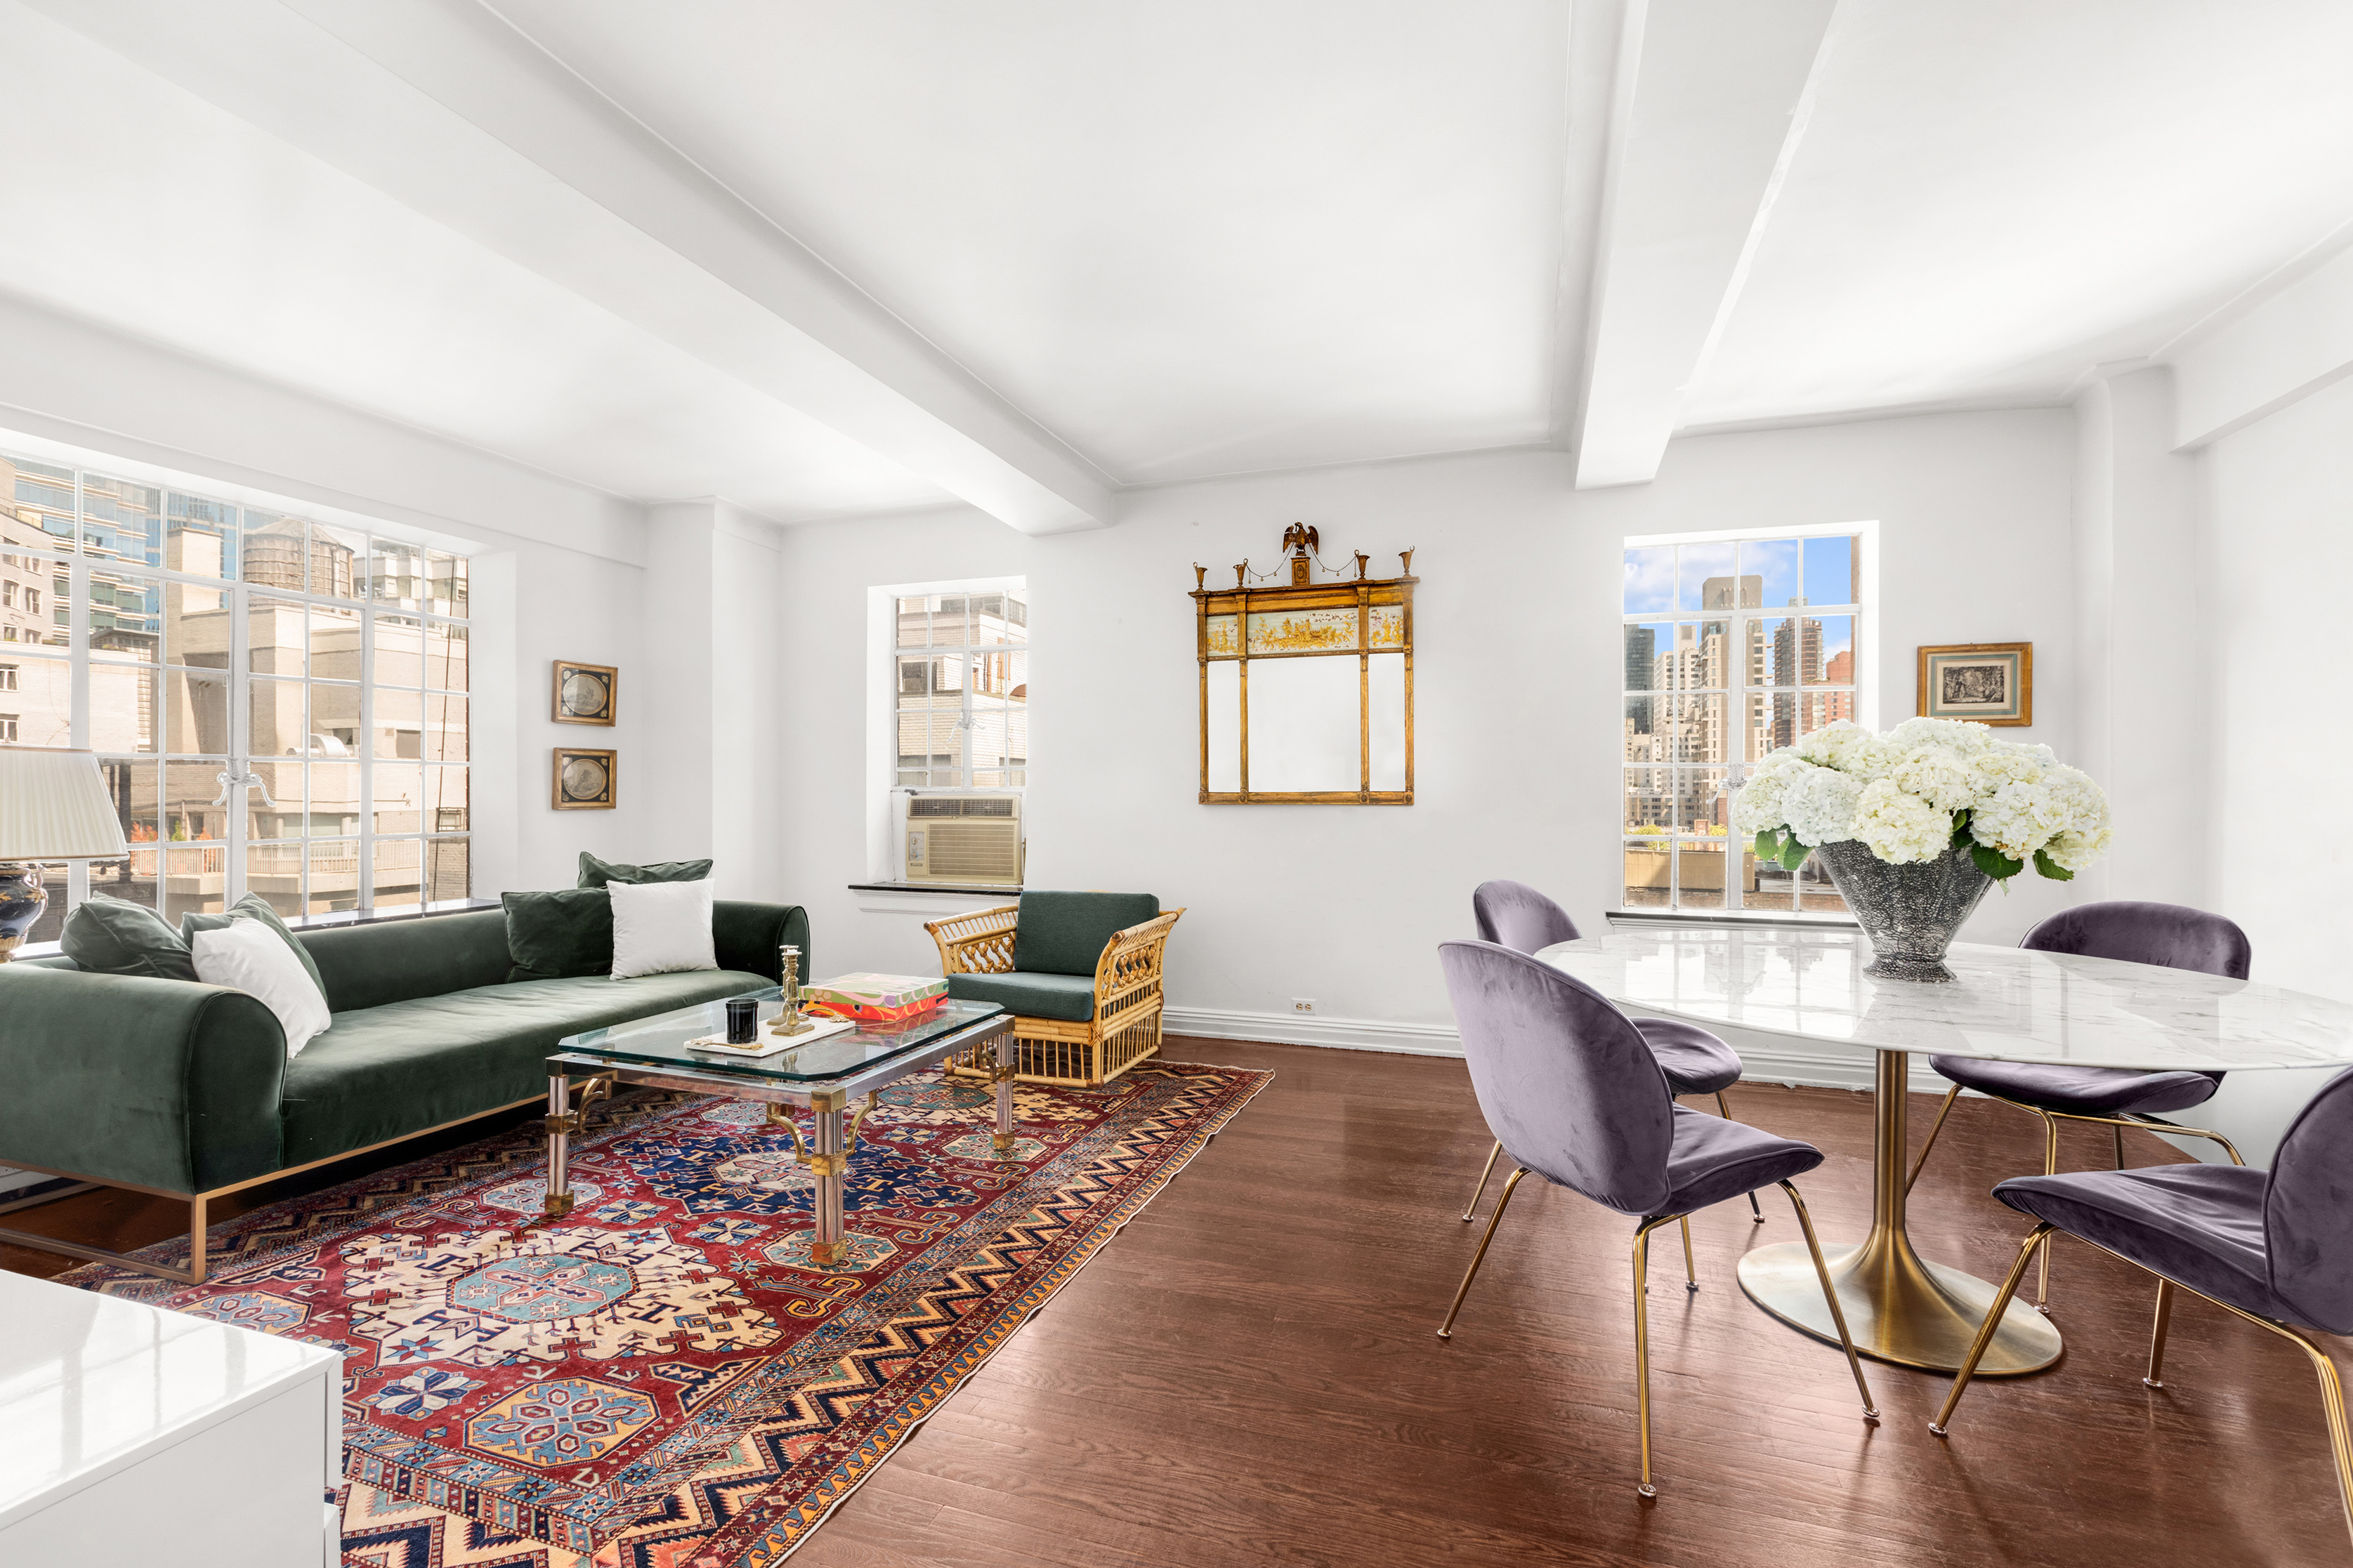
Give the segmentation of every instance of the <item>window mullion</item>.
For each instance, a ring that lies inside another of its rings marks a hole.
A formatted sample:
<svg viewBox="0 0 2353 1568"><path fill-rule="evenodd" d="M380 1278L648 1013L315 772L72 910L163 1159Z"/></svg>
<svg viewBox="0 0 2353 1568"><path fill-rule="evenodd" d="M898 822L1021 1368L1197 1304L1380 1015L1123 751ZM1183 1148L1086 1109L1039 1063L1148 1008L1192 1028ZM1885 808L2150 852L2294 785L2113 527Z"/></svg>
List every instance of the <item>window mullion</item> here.
<svg viewBox="0 0 2353 1568"><path fill-rule="evenodd" d="M358 765L359 769L357 861L354 900L361 912L373 910L375 899L373 878L375 857L375 613L372 605L364 603L360 608L361 649L359 697Z"/></svg>

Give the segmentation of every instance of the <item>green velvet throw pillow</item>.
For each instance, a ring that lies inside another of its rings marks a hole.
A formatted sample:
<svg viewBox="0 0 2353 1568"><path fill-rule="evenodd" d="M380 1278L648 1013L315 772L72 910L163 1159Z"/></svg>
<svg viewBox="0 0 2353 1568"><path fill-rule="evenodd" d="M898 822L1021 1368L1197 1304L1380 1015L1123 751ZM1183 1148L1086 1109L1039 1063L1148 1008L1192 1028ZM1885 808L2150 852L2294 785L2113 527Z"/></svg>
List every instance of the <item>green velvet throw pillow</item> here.
<svg viewBox="0 0 2353 1568"><path fill-rule="evenodd" d="M1117 931L1151 920L1161 913L1156 895L1081 891L1025 890L1019 898L1012 959L1015 972L1092 976L1105 947Z"/></svg>
<svg viewBox="0 0 2353 1568"><path fill-rule="evenodd" d="M151 977L195 982L197 978L189 946L169 924L145 906L93 893L69 914L59 935L61 951L83 969L101 973Z"/></svg>
<svg viewBox="0 0 2353 1568"><path fill-rule="evenodd" d="M325 994L322 976L313 958L270 904L259 894L248 893L224 913L192 913L183 917L180 935L192 951L195 935L200 931L219 929L237 919L252 920L269 927L293 952L324 1000Z"/></svg>
<svg viewBox="0 0 2353 1568"><path fill-rule="evenodd" d="M580 853L576 889L602 889L610 883L640 884L704 880L709 878L713 862L710 858L641 866L605 862L587 851Z"/></svg>
<svg viewBox="0 0 2353 1568"><path fill-rule="evenodd" d="M539 892L508 892L502 895L510 954L514 963L507 978L512 982L609 974L612 969L614 933L611 897L602 887Z"/></svg>

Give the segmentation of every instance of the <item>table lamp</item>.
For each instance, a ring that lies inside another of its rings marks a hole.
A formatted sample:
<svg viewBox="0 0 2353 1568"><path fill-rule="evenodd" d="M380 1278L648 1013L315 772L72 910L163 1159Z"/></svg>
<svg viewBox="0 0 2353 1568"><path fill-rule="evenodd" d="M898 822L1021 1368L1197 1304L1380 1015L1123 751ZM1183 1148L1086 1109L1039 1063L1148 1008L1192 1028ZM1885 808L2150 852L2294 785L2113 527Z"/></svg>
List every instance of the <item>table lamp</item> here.
<svg viewBox="0 0 2353 1568"><path fill-rule="evenodd" d="M0 746L0 963L7 962L43 912L47 900L38 862L121 857L128 853L114 807L94 754L89 751Z"/></svg>

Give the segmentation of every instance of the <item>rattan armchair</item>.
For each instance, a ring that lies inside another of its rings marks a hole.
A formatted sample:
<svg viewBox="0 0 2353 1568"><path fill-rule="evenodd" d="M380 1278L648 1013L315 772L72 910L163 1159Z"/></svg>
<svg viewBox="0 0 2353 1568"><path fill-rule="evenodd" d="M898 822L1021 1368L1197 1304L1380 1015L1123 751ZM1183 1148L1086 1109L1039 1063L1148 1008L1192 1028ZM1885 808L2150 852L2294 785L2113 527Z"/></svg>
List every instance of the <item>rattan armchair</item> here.
<svg viewBox="0 0 2353 1568"><path fill-rule="evenodd" d="M1091 1016L1083 1020L1025 1016L1016 1011L1017 1079L1025 1082L1096 1088L1159 1051L1162 1037L1163 953L1169 932L1184 910L1176 908L1113 933L1094 964ZM1014 960L1019 904L1009 904L929 922L945 976L1016 973ZM987 1078L994 1068L992 1061L953 1064L950 1070L961 1076Z"/></svg>

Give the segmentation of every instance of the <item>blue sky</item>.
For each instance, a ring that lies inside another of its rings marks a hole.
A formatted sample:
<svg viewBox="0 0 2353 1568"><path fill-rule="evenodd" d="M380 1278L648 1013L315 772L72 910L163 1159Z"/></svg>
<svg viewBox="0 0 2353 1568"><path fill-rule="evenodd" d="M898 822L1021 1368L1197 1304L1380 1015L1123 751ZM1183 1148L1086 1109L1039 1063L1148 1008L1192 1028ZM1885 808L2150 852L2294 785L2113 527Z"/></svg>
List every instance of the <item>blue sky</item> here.
<svg viewBox="0 0 2353 1568"><path fill-rule="evenodd" d="M1672 647L1675 634L1672 619L1702 611L1704 582L1715 576L1761 576L1761 604L1748 607L1767 612L1767 637L1772 634L1772 611L1784 609L1792 597L1803 596L1812 605L1849 603L1854 591L1852 574L1854 539L1844 535L1820 538L1723 542L1630 548L1624 552L1624 613L1660 616L1652 623L1658 652ZM1852 647L1852 616L1822 616L1822 656L1825 661Z"/></svg>

